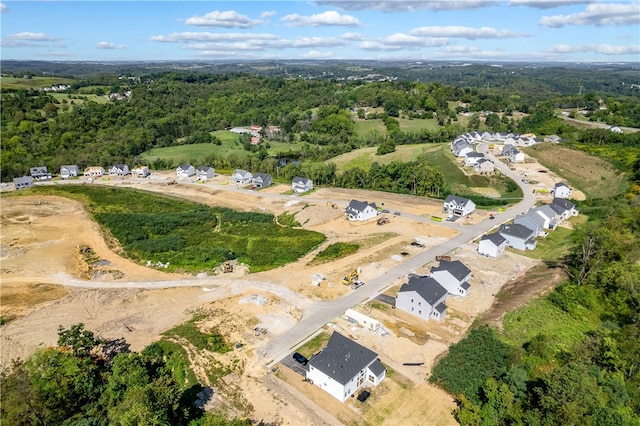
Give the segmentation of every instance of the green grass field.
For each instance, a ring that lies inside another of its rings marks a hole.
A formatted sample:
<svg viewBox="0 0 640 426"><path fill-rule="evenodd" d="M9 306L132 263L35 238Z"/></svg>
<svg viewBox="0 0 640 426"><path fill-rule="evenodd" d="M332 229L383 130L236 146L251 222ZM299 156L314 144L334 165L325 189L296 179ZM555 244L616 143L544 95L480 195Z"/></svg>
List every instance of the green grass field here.
<svg viewBox="0 0 640 426"><path fill-rule="evenodd" d="M439 148L439 145L433 144L420 144L416 145L402 145L396 146L396 151L382 156L376 155L377 147L371 147L363 148L332 158L330 161L336 164L338 173L342 173L347 170L358 167L368 171L372 163L376 162L380 164L388 164L394 161L400 161L405 162L416 161L420 155L430 152Z"/></svg>
<svg viewBox="0 0 640 426"><path fill-rule="evenodd" d="M398 121L400 125L400 129L405 132L411 133L412 132L419 132L423 130L438 131L440 127L436 119L431 118L429 119L407 119L399 118Z"/></svg>
<svg viewBox="0 0 640 426"><path fill-rule="evenodd" d="M56 77L33 77L29 79L14 77L8 77L2 76L0 83L3 89L19 89L42 88L60 84L71 84L75 81L73 79Z"/></svg>
<svg viewBox="0 0 640 426"><path fill-rule="evenodd" d="M569 253L571 245L570 237L572 230L563 227L559 227L554 230L548 231L548 235L544 238L537 238L537 242L535 250L528 250L524 252L518 251L513 251L525 256L536 259L555 261L562 259Z"/></svg>
<svg viewBox="0 0 640 426"><path fill-rule="evenodd" d="M386 134L386 128L384 124L381 119L372 119L368 120L355 120L355 132L359 137L363 137L369 134L373 131L377 131L382 134Z"/></svg>
<svg viewBox="0 0 640 426"><path fill-rule="evenodd" d="M69 94L65 93L48 93L52 96L58 101L66 100L68 104L67 105L71 106L71 101L75 105L81 105L82 103L91 101L100 104L105 104L111 101L107 97L103 96L99 96L94 94L78 95L72 94L71 97L79 96L84 99L73 98L69 98Z"/></svg>

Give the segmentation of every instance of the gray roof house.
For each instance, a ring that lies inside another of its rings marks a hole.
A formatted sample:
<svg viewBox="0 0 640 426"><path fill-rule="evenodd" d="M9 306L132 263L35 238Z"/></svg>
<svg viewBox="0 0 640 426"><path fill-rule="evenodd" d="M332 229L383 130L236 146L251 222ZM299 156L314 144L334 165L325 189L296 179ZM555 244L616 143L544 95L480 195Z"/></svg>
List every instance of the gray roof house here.
<svg viewBox="0 0 640 426"><path fill-rule="evenodd" d="M507 245L522 251L529 249L532 250L536 247L535 233L536 232L522 225L518 224L502 224L500 227L498 232L507 240Z"/></svg>
<svg viewBox="0 0 640 426"><path fill-rule="evenodd" d="M475 203L469 199L453 195L448 195L445 200L443 206L443 211L446 213L450 213L456 216L465 216L471 213L475 210Z"/></svg>
<svg viewBox="0 0 640 426"><path fill-rule="evenodd" d="M216 177L215 176L215 170L213 167L205 166L199 166L197 170L198 179L205 180Z"/></svg>
<svg viewBox="0 0 640 426"><path fill-rule="evenodd" d="M464 157L467 156L465 155L474 151L472 146L467 142L463 141L459 142L459 143L452 145L451 149L455 156L458 157Z"/></svg>
<svg viewBox="0 0 640 426"><path fill-rule="evenodd" d="M478 248L478 254L489 257L496 258L500 256L505 250L507 244L507 240L503 236L496 232L497 233L486 234L481 237Z"/></svg>
<svg viewBox="0 0 640 426"><path fill-rule="evenodd" d="M555 186L553 190L553 194L555 198L568 198L571 196L572 192L571 188L565 183L564 182L560 182L555 184Z"/></svg>
<svg viewBox="0 0 640 426"><path fill-rule="evenodd" d="M62 179L66 179L70 177L75 177L79 176L79 169L77 165L62 165L60 169L60 175Z"/></svg>
<svg viewBox="0 0 640 426"><path fill-rule="evenodd" d="M109 175L111 175L124 176L129 174L129 169L127 165L125 164L115 164L109 168Z"/></svg>
<svg viewBox="0 0 640 426"><path fill-rule="evenodd" d="M14 186L16 190L25 189L29 188L33 186L33 177L29 176L25 176L21 177L13 178L13 180Z"/></svg>
<svg viewBox="0 0 640 426"><path fill-rule="evenodd" d="M240 169L236 169L233 173L232 175L232 179L233 179L235 183L247 184L251 182L252 177L251 173L245 170Z"/></svg>
<svg viewBox="0 0 640 426"><path fill-rule="evenodd" d="M548 205L543 205L545 206L540 206L530 210L531 211L539 215L544 221L544 226L543 224L544 229L549 229L554 230L559 222L559 216L554 209L553 209Z"/></svg>
<svg viewBox="0 0 640 426"><path fill-rule="evenodd" d="M462 262L455 260L457 261L441 261L437 267L431 267L430 276L443 286L449 293L453 295L465 297L469 294L470 288L468 281L471 277L471 271Z"/></svg>
<svg viewBox="0 0 640 426"><path fill-rule="evenodd" d="M147 178L150 174L150 171L148 166L147 166L139 165L141 166L134 167L131 171L132 176L135 177Z"/></svg>
<svg viewBox="0 0 640 426"><path fill-rule="evenodd" d="M534 211L530 210L526 213L521 215L517 215L514 220L514 223L523 225L530 229L534 231L536 236L544 234L544 230L545 220L538 214Z"/></svg>
<svg viewBox="0 0 640 426"><path fill-rule="evenodd" d="M313 189L313 183L311 179L303 177L294 177L292 181L292 190L296 193L301 193L309 191L309 190Z"/></svg>
<svg viewBox="0 0 640 426"><path fill-rule="evenodd" d="M470 152L466 154L465 159L465 165L469 166L472 165L476 164L477 162L485 157L483 153L475 152Z"/></svg>
<svg viewBox="0 0 640 426"><path fill-rule="evenodd" d="M350 201L349 205L345 208L345 214L350 221L366 221L373 218L377 216L378 212L377 207L374 203L369 203L366 201L362 202L354 199Z"/></svg>
<svg viewBox="0 0 640 426"><path fill-rule="evenodd" d="M550 206L559 216L560 221L563 221L567 219L572 216L577 216L579 213L577 209L575 204L565 199L561 198L554 198Z"/></svg>
<svg viewBox="0 0 640 426"><path fill-rule="evenodd" d="M345 401L361 387L366 384L376 386L386 377L386 370L379 360L377 354L369 349L335 331L331 336L325 348L319 353L311 358L308 364L308 370L306 374L306 380L319 387L341 402Z"/></svg>
<svg viewBox="0 0 640 426"><path fill-rule="evenodd" d="M495 166L493 162L485 158L480 158L474 165L474 171L480 173L493 173L495 170Z"/></svg>
<svg viewBox="0 0 640 426"><path fill-rule="evenodd" d="M177 177L190 177L195 175L195 169L193 165L187 164L180 164L176 169L176 173Z"/></svg>
<svg viewBox="0 0 640 426"><path fill-rule="evenodd" d="M50 180L52 177L50 172L48 172L48 168L45 166L40 166L36 167L31 167L30 170L30 175L33 179L38 180Z"/></svg>
<svg viewBox="0 0 640 426"><path fill-rule="evenodd" d="M252 184L256 187L260 188L267 187L272 185L272 179L270 175L268 174L261 173L257 173L253 175L252 180Z"/></svg>
<svg viewBox="0 0 640 426"><path fill-rule="evenodd" d="M400 289L397 296L395 305L397 309L400 309L427 321L432 318L438 321L442 321L446 314L446 308L445 301L449 291L433 278L428 276L409 275L408 283L403 284Z"/></svg>

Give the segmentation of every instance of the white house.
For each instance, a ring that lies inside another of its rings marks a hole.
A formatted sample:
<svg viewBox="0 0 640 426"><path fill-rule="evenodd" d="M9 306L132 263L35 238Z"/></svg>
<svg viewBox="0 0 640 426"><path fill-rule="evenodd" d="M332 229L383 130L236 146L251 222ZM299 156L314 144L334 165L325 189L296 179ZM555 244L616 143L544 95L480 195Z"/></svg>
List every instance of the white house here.
<svg viewBox="0 0 640 426"><path fill-rule="evenodd" d="M201 180L205 180L216 177L215 176L215 170L213 167L205 166L199 166L197 170L197 174L199 179Z"/></svg>
<svg viewBox="0 0 640 426"><path fill-rule="evenodd" d="M444 202L443 209L444 213L450 213L456 216L466 216L472 213L475 209L475 203L471 200L453 195L448 195Z"/></svg>
<svg viewBox="0 0 640 426"><path fill-rule="evenodd" d="M508 157L510 162L524 162L525 158L525 154L519 150L513 145L508 144L503 146L502 155Z"/></svg>
<svg viewBox="0 0 640 426"><path fill-rule="evenodd" d="M565 199L561 198L554 198L550 206L558 215L560 221L566 220L572 216L578 216L579 212L576 207L576 205L569 201Z"/></svg>
<svg viewBox="0 0 640 426"><path fill-rule="evenodd" d="M554 210L548 205L544 205L531 209L532 212L539 215L544 221L543 228L552 230L556 228L556 227L559 222L559 217L555 210Z"/></svg>
<svg viewBox="0 0 640 426"><path fill-rule="evenodd" d="M105 171L103 167L99 166L94 166L90 167L87 167L84 171L84 176L95 177L100 177L104 175Z"/></svg>
<svg viewBox="0 0 640 426"><path fill-rule="evenodd" d="M31 167L30 170L30 176L34 179L40 181L45 180L49 180L52 178L51 174L46 166L39 166L37 167Z"/></svg>
<svg viewBox="0 0 640 426"><path fill-rule="evenodd" d="M127 165L125 164L115 164L109 168L109 175L125 176L129 174L129 169Z"/></svg>
<svg viewBox="0 0 640 426"><path fill-rule="evenodd" d="M474 165L474 171L480 173L486 174L493 173L495 170L495 166L493 162L485 158L482 158L477 161Z"/></svg>
<svg viewBox="0 0 640 426"><path fill-rule="evenodd" d="M60 175L62 179L67 179L70 177L77 177L79 174L79 169L77 165L62 165L60 169Z"/></svg>
<svg viewBox="0 0 640 426"><path fill-rule="evenodd" d="M235 183L243 184L247 184L251 182L252 176L253 175L249 172L241 169L236 169L232 175L232 179L233 179Z"/></svg>
<svg viewBox="0 0 640 426"><path fill-rule="evenodd" d="M313 183L311 179L303 177L294 177L292 181L292 190L296 193L301 193L309 191L309 190L313 189Z"/></svg>
<svg viewBox="0 0 640 426"><path fill-rule="evenodd" d="M536 248L535 232L523 225L517 224L504 224L500 226L498 233L507 240L507 245L516 249L524 251L525 250L532 250Z"/></svg>
<svg viewBox="0 0 640 426"><path fill-rule="evenodd" d="M471 272L462 262L455 260L457 261L441 261L437 267L431 267L430 276L443 286L448 292L450 294L458 296L465 297L469 294L470 288L468 281L471 277Z"/></svg>
<svg viewBox="0 0 640 426"><path fill-rule="evenodd" d="M476 152L470 152L466 154L464 162L465 166L471 166L476 164L479 160L484 159L484 154Z"/></svg>
<svg viewBox="0 0 640 426"><path fill-rule="evenodd" d="M272 185L272 179L270 175L269 174L261 173L257 173L253 175L252 179L252 183L255 187L260 188L267 187Z"/></svg>
<svg viewBox="0 0 640 426"><path fill-rule="evenodd" d="M507 243L506 239L498 233L492 233L483 235L480 240L478 250L478 254L489 257L496 258L500 256L505 250Z"/></svg>
<svg viewBox="0 0 640 426"><path fill-rule="evenodd" d="M446 317L446 308L445 301L449 291L432 277L426 276L410 275L408 282L402 285L397 295L395 304L396 308L407 312L424 320L434 319L441 322Z"/></svg>
<svg viewBox="0 0 640 426"><path fill-rule="evenodd" d="M150 175L150 171L148 166L136 166L138 167L134 167L131 171L132 176L137 177L145 178L149 176Z"/></svg>
<svg viewBox="0 0 640 426"><path fill-rule="evenodd" d="M325 348L311 359L308 364L309 369L306 373L306 380L319 387L341 402L345 401L361 387L366 384L376 386L386 377L386 370L378 358L377 354L369 349L349 339L336 331L331 336Z"/></svg>
<svg viewBox="0 0 640 426"><path fill-rule="evenodd" d="M176 170L176 174L178 178L183 177L190 177L195 175L195 169L193 165L187 164L182 164L178 166Z"/></svg>
<svg viewBox="0 0 640 426"><path fill-rule="evenodd" d="M568 198L571 196L572 192L571 188L565 183L564 182L560 182L555 184L555 186L553 190L553 194L555 198Z"/></svg>
<svg viewBox="0 0 640 426"><path fill-rule="evenodd" d="M14 186L16 190L25 189L29 188L33 186L33 177L29 176L25 176L21 177L13 178L13 180Z"/></svg>
<svg viewBox="0 0 640 426"><path fill-rule="evenodd" d="M367 201L362 202L357 200L351 200L349 204L345 210L345 214L350 221L366 221L373 218L377 216L378 213L376 205L373 203L369 204Z"/></svg>
<svg viewBox="0 0 640 426"><path fill-rule="evenodd" d="M522 225L534 231L536 237L537 236L543 234L544 230L545 220L538 214L534 211L530 210L526 213L521 215L517 215L514 219L514 223Z"/></svg>

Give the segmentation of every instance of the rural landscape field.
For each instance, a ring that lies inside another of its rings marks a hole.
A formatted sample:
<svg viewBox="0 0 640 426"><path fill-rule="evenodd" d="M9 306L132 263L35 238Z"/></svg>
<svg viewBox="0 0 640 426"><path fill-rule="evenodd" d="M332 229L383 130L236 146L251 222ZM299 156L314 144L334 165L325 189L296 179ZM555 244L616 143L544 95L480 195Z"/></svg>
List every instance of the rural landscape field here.
<svg viewBox="0 0 640 426"><path fill-rule="evenodd" d="M279 2L254 17L216 10L172 24L224 29L148 36L146 48L217 55L232 46L238 60L7 60L5 49L19 56L41 44L65 51L67 38L3 29L0 129L0 423L9 425L640 425L640 82L637 62L625 62L627 49L594 49L622 57L620 62L493 62L458 60L339 60L314 49L301 59L283 60L279 54L320 44L359 51L414 52L426 48L482 56L487 52L456 44L455 40L532 40L524 32L457 26L415 27L410 33L367 38L366 10L376 17L403 13L407 20L454 12L438 2L413 3L415 18L397 1L341 4L342 10L301 16L295 8L326 8L335 2ZM561 29L612 5L587 6L583 15L540 16L540 27ZM351 30L331 37L303 34L295 41L251 27L319 33L334 26ZM99 40L94 48L102 54L129 54L142 35L124 44ZM495 4L495 8L579 10L583 5ZM15 2L2 5L3 27L30 7ZM79 2L68 14L100 7ZM273 58L255 59L245 52L271 52ZM563 55L564 47L548 47L544 55Z"/></svg>

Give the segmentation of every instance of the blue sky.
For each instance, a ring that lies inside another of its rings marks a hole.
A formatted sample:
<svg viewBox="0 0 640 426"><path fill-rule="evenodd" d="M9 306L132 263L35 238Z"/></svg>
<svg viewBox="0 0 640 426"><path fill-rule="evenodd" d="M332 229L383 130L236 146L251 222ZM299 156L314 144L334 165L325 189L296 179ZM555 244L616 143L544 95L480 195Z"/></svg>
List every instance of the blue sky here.
<svg viewBox="0 0 640 426"><path fill-rule="evenodd" d="M308 1L52 1L4 1L0 3L1 37L1 59L70 61L323 59L505 61L640 62L640 2L596 0L447 0L413 1L312 0Z"/></svg>

